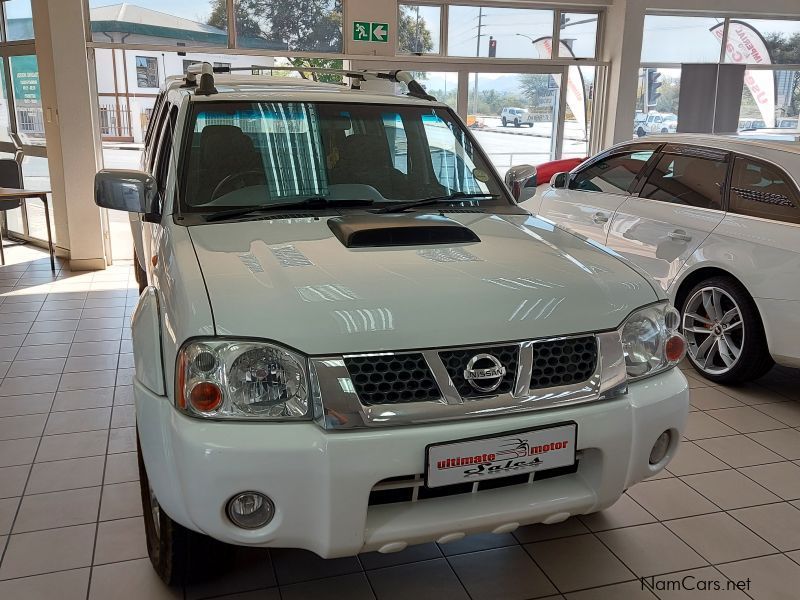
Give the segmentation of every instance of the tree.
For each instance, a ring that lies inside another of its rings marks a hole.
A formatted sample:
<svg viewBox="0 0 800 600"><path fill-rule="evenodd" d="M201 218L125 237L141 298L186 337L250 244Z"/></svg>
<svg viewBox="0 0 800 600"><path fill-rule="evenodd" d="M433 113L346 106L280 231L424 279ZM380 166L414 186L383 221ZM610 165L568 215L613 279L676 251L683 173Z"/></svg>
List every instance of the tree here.
<svg viewBox="0 0 800 600"><path fill-rule="evenodd" d="M519 85L521 94L527 103L531 106L537 106L543 103L544 99L552 95L553 91L549 87L549 75L543 76L540 74L527 74L519 76Z"/></svg>
<svg viewBox="0 0 800 600"><path fill-rule="evenodd" d="M419 7L401 6L398 25L398 48L401 53L422 54L432 51L434 47L433 36L425 20L419 15Z"/></svg>
<svg viewBox="0 0 800 600"><path fill-rule="evenodd" d="M800 33L795 33L789 36L778 31L762 34L773 64L800 64ZM790 78L787 87L783 90L786 95L783 106L785 110L785 116L797 116L800 112L800 71L788 71L785 76ZM775 76L779 76L776 71Z"/></svg>

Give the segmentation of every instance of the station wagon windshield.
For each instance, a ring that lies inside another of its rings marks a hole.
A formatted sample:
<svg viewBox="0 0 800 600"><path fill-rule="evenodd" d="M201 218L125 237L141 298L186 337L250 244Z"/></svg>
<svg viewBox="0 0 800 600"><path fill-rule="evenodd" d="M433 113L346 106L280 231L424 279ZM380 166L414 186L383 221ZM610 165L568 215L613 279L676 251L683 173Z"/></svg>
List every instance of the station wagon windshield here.
<svg viewBox="0 0 800 600"><path fill-rule="evenodd" d="M198 102L194 106L189 125L180 190L181 212L211 213L236 208L259 207L305 201L310 198L324 200L311 207L325 207L325 201L340 207L355 200L354 207L369 204L381 206L430 198L471 195L469 199L454 199L447 202L471 205L508 205L509 201L502 185L493 174L484 156L474 145L460 124L447 109L433 107L342 103L282 102Z"/></svg>

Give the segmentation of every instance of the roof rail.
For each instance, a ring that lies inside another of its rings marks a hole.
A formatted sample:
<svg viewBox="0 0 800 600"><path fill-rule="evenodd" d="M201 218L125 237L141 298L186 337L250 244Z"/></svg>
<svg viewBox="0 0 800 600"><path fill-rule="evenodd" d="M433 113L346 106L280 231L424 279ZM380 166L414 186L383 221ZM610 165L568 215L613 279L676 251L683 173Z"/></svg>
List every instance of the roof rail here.
<svg viewBox="0 0 800 600"><path fill-rule="evenodd" d="M313 67L282 67L255 65L244 67L214 66L207 62L191 64L187 68L183 87L196 88L195 95L208 95L217 93L214 83L213 74L217 74L237 72L270 71L284 71L304 73L318 73L340 75L351 80L350 89L361 89L361 83L372 80L386 80L406 85L409 96L430 101L438 101L435 97L427 93L419 82L415 80L410 72L402 70L382 71L334 69ZM196 83L198 73L200 77L200 84Z"/></svg>

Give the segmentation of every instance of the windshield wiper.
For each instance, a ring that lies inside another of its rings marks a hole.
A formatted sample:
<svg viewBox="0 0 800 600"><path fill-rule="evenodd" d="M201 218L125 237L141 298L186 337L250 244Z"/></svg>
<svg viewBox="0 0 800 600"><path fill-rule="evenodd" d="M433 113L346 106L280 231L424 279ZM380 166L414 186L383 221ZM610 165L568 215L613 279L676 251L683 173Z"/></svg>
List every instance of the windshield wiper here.
<svg viewBox="0 0 800 600"><path fill-rule="evenodd" d="M204 218L207 222L211 222L237 218L261 212L297 208L316 209L338 207L363 206L368 206L373 204L375 200L369 199L333 200L322 197L311 197L299 201L273 204L269 204L218 211L208 215Z"/></svg>
<svg viewBox="0 0 800 600"><path fill-rule="evenodd" d="M488 198L497 198L498 194L482 193L472 193L456 192L452 194L422 199L414 201L400 203L394 204L371 211L374 213L387 213L402 212L408 209L430 205L442 202L448 202L459 201L465 199Z"/></svg>

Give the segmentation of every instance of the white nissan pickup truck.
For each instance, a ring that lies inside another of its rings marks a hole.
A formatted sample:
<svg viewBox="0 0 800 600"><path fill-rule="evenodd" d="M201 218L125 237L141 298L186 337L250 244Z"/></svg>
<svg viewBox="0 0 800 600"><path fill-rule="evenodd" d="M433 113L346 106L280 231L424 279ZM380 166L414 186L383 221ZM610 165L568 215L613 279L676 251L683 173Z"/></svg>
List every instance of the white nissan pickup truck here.
<svg viewBox="0 0 800 600"><path fill-rule="evenodd" d="M208 551L209 544L302 548L328 558L368 551L391 552L424 542L446 543L476 532L509 532L523 524L554 523L609 507L632 485L659 472L674 456L688 410L687 381L676 366L686 352L676 313L658 286L613 252L521 209L461 120L401 71L387 74L349 73L353 86L315 83L298 78L216 75L207 63L183 79L170 79L158 99L149 128L141 171L103 170L96 176L96 204L132 212L141 295L132 320L135 367L134 387L145 526L150 559L164 581L176 582L226 553ZM409 94L383 94L355 84L374 79L406 82Z"/></svg>

